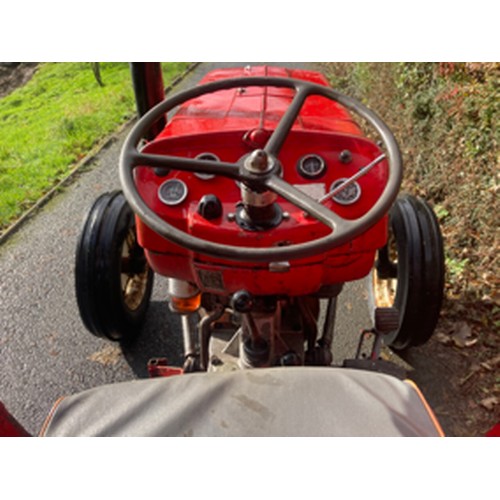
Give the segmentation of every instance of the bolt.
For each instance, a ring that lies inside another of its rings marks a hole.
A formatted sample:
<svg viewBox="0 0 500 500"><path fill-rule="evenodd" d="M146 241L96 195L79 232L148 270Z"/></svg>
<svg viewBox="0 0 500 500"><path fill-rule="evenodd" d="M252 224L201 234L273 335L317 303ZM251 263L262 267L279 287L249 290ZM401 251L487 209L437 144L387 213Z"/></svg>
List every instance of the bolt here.
<svg viewBox="0 0 500 500"><path fill-rule="evenodd" d="M219 366L223 364L223 362L220 358L215 355L213 355L210 360L211 364L214 366Z"/></svg>
<svg viewBox="0 0 500 500"><path fill-rule="evenodd" d="M351 162L352 160L352 154L348 149L344 150L339 154L339 158L340 160L343 164L347 164Z"/></svg>
<svg viewBox="0 0 500 500"><path fill-rule="evenodd" d="M260 149L255 149L249 156L245 162L246 169L252 173L257 173L255 174L264 173L268 170L268 158L267 154L264 150Z"/></svg>

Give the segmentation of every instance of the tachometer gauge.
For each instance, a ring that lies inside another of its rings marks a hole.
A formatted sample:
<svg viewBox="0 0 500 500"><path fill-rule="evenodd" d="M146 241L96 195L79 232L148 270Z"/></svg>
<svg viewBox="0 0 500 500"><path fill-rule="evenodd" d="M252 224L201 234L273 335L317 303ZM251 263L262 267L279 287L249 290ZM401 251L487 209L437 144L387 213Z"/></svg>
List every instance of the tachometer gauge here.
<svg viewBox="0 0 500 500"><path fill-rule="evenodd" d="M202 160L206 160L211 161L218 162L221 160L214 154L209 152L205 152L200 154L195 157L195 159ZM215 177L215 174L201 173L197 172L196 171L195 176L203 180L209 180Z"/></svg>
<svg viewBox="0 0 500 500"><path fill-rule="evenodd" d="M325 173L326 169L326 165L323 159L319 155L313 154L308 154L300 159L297 166L299 172L302 177L309 179L315 179L321 176Z"/></svg>
<svg viewBox="0 0 500 500"><path fill-rule="evenodd" d="M158 192L158 196L161 201L165 204L169 206L174 206L179 204L183 202L187 196L188 192L188 188L184 182L178 179L170 179L165 182L159 187Z"/></svg>
<svg viewBox="0 0 500 500"><path fill-rule="evenodd" d="M338 203L344 205L349 205L354 203L360 198L361 194L361 189L358 183L354 181L332 197ZM330 188L330 192L338 187L348 179L342 178L333 182Z"/></svg>

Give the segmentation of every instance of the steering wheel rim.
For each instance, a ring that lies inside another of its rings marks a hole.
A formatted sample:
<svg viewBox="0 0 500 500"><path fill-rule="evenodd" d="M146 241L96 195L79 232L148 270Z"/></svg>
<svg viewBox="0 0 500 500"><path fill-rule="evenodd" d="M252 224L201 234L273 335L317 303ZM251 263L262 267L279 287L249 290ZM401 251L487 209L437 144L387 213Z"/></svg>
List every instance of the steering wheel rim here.
<svg viewBox="0 0 500 500"><path fill-rule="evenodd" d="M402 163L401 154L395 137L380 117L357 100L325 86L297 79L273 77L239 77L212 82L182 91L156 105L137 122L124 142L120 155L119 172L123 193L133 210L146 225L163 237L189 250L214 257L238 261L269 262L294 260L319 254L346 243L371 227L388 211L397 196L402 178ZM178 170L221 175L270 189L330 228L331 232L327 235L311 241L279 247L252 247L228 245L198 238L176 228L165 221L150 209L139 194L133 176L133 169L139 166L172 168ZM306 99L314 95L322 96L340 104L364 119L377 131L385 147L389 168L389 177L381 195L371 209L358 219L346 220L281 178L278 173L279 168L276 159ZM271 159L270 167L263 173L250 172L242 163L217 162L166 155L146 154L138 151L138 145L150 127L165 113L194 98L217 91L250 86L288 88L295 89L296 94L263 149Z"/></svg>

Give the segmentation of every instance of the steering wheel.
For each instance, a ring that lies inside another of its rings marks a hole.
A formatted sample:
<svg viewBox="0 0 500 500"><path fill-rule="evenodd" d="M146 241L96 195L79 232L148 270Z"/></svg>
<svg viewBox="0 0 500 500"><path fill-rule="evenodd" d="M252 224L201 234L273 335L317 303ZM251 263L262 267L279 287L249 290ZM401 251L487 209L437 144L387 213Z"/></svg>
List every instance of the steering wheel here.
<svg viewBox="0 0 500 500"><path fill-rule="evenodd" d="M120 179L124 195L132 208L142 221L161 236L189 250L215 257L238 261L271 262L298 259L322 253L347 242L364 232L377 222L389 209L397 196L402 178L402 162L399 147L390 129L375 113L356 100L325 86L296 79L269 77L242 77L216 81L180 92L155 106L138 121L128 136L122 148L119 167ZM270 190L296 206L331 229L330 234L311 241L278 247L259 248L221 244L192 236L172 226L151 210L141 197L134 182L133 169L139 167L159 167L199 173L222 175L244 183L260 190ZM362 217L352 220L345 219L281 178L278 155L306 99L313 95L323 96L342 105L365 119L378 132L385 148L389 167L388 181L379 199ZM212 92L249 86L258 87L269 86L295 89L295 96L262 150L254 151L246 160L232 163L145 153L139 152L138 145L153 124L164 114L187 101Z"/></svg>

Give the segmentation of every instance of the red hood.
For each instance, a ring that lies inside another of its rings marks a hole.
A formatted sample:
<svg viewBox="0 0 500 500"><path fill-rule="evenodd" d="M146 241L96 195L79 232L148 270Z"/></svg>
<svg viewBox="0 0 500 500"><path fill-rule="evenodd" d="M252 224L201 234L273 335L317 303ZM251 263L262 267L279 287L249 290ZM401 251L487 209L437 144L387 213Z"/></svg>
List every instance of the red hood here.
<svg viewBox="0 0 500 500"><path fill-rule="evenodd" d="M237 88L204 95L182 105L179 110L159 137L166 137L206 133L204 132L240 130L245 131L258 128L271 130L275 128L278 121L290 104L294 94L293 90L285 88L261 87L250 87L245 89ZM346 109L334 102L322 97L314 96L307 100L293 129L301 130L319 130L356 135L362 135L360 130ZM304 80L327 86L328 82L321 73L312 71L265 66L248 66L244 68L217 69L207 74L199 84L203 84L223 79L241 77L258 76L285 77Z"/></svg>

